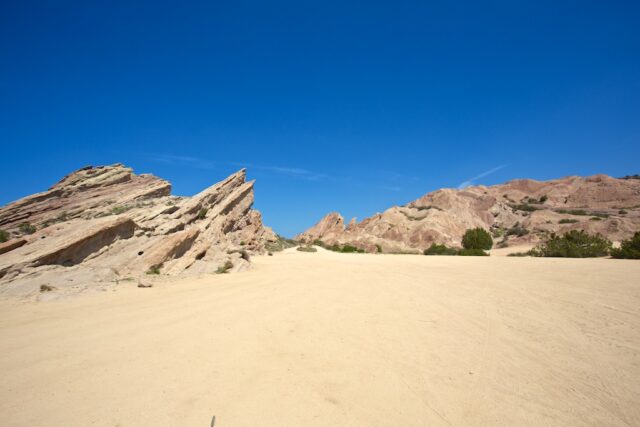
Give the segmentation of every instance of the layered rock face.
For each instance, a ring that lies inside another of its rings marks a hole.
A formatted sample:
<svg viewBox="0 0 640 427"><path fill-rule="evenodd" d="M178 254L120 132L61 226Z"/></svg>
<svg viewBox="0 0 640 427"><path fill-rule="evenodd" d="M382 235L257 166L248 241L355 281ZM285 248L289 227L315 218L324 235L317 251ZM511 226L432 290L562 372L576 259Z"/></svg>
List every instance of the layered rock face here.
<svg viewBox="0 0 640 427"><path fill-rule="evenodd" d="M475 186L462 189L441 189L428 194L404 206L396 206L357 223L353 220L345 227L343 217L336 213L329 214L313 227L295 238L299 240L309 242L320 240L327 244L350 244L374 253L380 248L385 252L420 252L435 242L460 247L463 234L469 228L481 227L491 231L499 246L539 242L553 232L564 232L575 229L601 234L615 241L627 238L640 229L640 179L617 179L602 174L589 177L569 177L551 181L517 180L494 186Z"/></svg>
<svg viewBox="0 0 640 427"><path fill-rule="evenodd" d="M113 283L124 278L148 277L144 273L175 275L213 273L226 264L232 271L247 268L249 255L263 252L266 243L277 241L276 234L262 224L260 213L252 209L254 181L247 182L244 169L192 197L171 196L171 184L152 175L137 175L121 164L110 166L83 168L67 176L47 191L27 197L0 208L0 228L9 234L10 239L0 245L0 292L33 293L42 285L80 289L106 283Z"/></svg>

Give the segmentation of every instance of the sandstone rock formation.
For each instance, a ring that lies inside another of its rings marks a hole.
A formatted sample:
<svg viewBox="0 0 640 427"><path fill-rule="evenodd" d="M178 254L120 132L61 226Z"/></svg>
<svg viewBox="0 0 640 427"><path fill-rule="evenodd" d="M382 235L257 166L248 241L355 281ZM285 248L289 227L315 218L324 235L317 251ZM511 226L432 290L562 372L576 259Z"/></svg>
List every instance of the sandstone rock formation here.
<svg viewBox="0 0 640 427"><path fill-rule="evenodd" d="M234 271L246 268L251 254L264 252L265 245L277 241L277 236L262 224L260 213L252 209L254 181L247 181L244 169L192 197L171 196L171 184L152 175L137 175L121 164L109 166L83 168L67 176L47 191L27 197L0 208L0 228L8 232L10 239L0 245L0 292L26 293L35 292L42 285L67 286L80 289L140 276L146 273L173 275L198 274L215 272L230 260Z"/></svg>
<svg viewBox="0 0 640 427"><path fill-rule="evenodd" d="M452 246L460 246L462 236L468 228L480 227L490 230L499 246L507 246L525 243L536 243L553 232L563 232L575 229L582 229L592 233L600 233L615 241L627 238L640 229L640 179L617 179L602 174L589 177L569 177L545 182L527 179L511 181L505 184L492 186L475 186L462 189L442 189L427 194L404 206L395 206L362 221L344 226L344 219L337 213L330 213L314 226L295 238L308 243L318 239L328 245L349 244L370 252L420 252L433 243L442 243Z"/></svg>

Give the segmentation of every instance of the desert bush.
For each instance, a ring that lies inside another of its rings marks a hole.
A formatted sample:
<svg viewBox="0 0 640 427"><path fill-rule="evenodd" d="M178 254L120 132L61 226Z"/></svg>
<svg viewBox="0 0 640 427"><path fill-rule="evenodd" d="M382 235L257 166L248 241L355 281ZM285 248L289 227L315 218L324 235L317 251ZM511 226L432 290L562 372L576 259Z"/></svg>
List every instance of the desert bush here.
<svg viewBox="0 0 640 427"><path fill-rule="evenodd" d="M585 216L589 214L585 211L581 209L575 209L571 210L563 209L559 209L555 212L563 214L567 214L579 216Z"/></svg>
<svg viewBox="0 0 640 427"><path fill-rule="evenodd" d="M601 217L593 216L595 217L591 217L590 220L593 221L601 221L602 219Z"/></svg>
<svg viewBox="0 0 640 427"><path fill-rule="evenodd" d="M458 250L454 248L447 247L446 245L433 243L430 247L424 250L424 255L458 255Z"/></svg>
<svg viewBox="0 0 640 427"><path fill-rule="evenodd" d="M541 209L539 208L531 205L527 203L522 203L518 204L512 204L511 207L514 211L520 211L531 212Z"/></svg>
<svg viewBox="0 0 640 427"><path fill-rule="evenodd" d="M636 174L632 175L627 175L622 177L621 179L629 180L630 179L640 179L640 175Z"/></svg>
<svg viewBox="0 0 640 427"><path fill-rule="evenodd" d="M375 244L377 251L377 253L382 253L383 251L382 247L380 246L382 245L376 244Z"/></svg>
<svg viewBox="0 0 640 427"><path fill-rule="evenodd" d="M42 284L40 287L40 292L49 292L54 290L56 288L54 287L46 284Z"/></svg>
<svg viewBox="0 0 640 427"><path fill-rule="evenodd" d="M159 275L160 273L160 266L154 265L149 268L149 270L145 273L148 275Z"/></svg>
<svg viewBox="0 0 640 427"><path fill-rule="evenodd" d="M341 249L340 251L344 253L364 253L364 249L361 249L351 245L347 244L345 244Z"/></svg>
<svg viewBox="0 0 640 427"><path fill-rule="evenodd" d="M466 249L468 248L463 248L457 252L457 255L462 256L489 256L489 254L484 251L484 250L476 248Z"/></svg>
<svg viewBox="0 0 640 427"><path fill-rule="evenodd" d="M521 226L517 223L515 225L506 231L506 236L511 236L513 235L519 237L529 234L529 230Z"/></svg>
<svg viewBox="0 0 640 427"><path fill-rule="evenodd" d="M201 208L196 216L198 220L202 220L202 219L206 218L206 217L208 210L207 208Z"/></svg>
<svg viewBox="0 0 640 427"><path fill-rule="evenodd" d="M227 260L222 266L218 267L218 268L216 271L217 274L224 274L228 272L234 266L232 262L229 260Z"/></svg>
<svg viewBox="0 0 640 427"><path fill-rule="evenodd" d="M471 229L467 230L464 235L462 240L462 244L465 249L476 249L487 250L491 249L493 245L493 241L490 234L486 230L479 228Z"/></svg>
<svg viewBox="0 0 640 427"><path fill-rule="evenodd" d="M32 234L36 232L36 227L31 224L27 222L19 225L19 230L24 234Z"/></svg>
<svg viewBox="0 0 640 427"><path fill-rule="evenodd" d="M111 213L115 215L119 215L127 211L132 208L129 206L116 206L111 209Z"/></svg>
<svg viewBox="0 0 640 427"><path fill-rule="evenodd" d="M548 196L546 195L544 195L540 197L539 202L539 203L543 204L544 203L548 200Z"/></svg>
<svg viewBox="0 0 640 427"><path fill-rule="evenodd" d="M609 240L599 234L591 235L581 230L572 230L560 236L553 234L549 240L532 251L532 255L548 257L563 257L574 258L597 257L605 256L609 254L612 245Z"/></svg>
<svg viewBox="0 0 640 427"><path fill-rule="evenodd" d="M307 245L303 246L299 246L297 249L297 251L306 252L317 252L317 250L315 247Z"/></svg>
<svg viewBox="0 0 640 427"><path fill-rule="evenodd" d="M622 209L618 211L618 214L622 215L626 215L628 212L626 210Z"/></svg>
<svg viewBox="0 0 640 427"><path fill-rule="evenodd" d="M578 220L574 219L565 219L567 218L559 220L559 224L570 224L579 222Z"/></svg>
<svg viewBox="0 0 640 427"><path fill-rule="evenodd" d="M0 230L0 243L3 243L9 240L9 234L4 230Z"/></svg>
<svg viewBox="0 0 640 427"><path fill-rule="evenodd" d="M640 232L636 232L632 238L621 242L620 248L614 248L610 251L613 258L622 259L640 259Z"/></svg>

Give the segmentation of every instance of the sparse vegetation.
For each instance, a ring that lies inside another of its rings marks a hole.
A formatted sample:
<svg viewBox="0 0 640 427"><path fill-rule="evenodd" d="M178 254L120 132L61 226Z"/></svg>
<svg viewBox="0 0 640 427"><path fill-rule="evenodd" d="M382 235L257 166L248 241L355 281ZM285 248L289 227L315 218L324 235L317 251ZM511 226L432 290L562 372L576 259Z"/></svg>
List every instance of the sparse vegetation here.
<svg viewBox="0 0 640 427"><path fill-rule="evenodd" d="M27 222L20 224L19 227L20 232L24 234L32 234L36 232L36 227L31 224Z"/></svg>
<svg viewBox="0 0 640 427"><path fill-rule="evenodd" d="M555 257L579 258L592 257L600 257L608 255L613 244L607 239L599 234L591 235L581 230L572 230L560 236L553 234L549 240L530 252L532 256Z"/></svg>
<svg viewBox="0 0 640 427"><path fill-rule="evenodd" d="M127 211L132 208L129 206L116 206L111 209L111 213L115 215L119 215Z"/></svg>
<svg viewBox="0 0 640 427"><path fill-rule="evenodd" d="M627 175L621 178L622 179L628 180L631 179L635 179L640 180L640 175L636 174L632 175Z"/></svg>
<svg viewBox="0 0 640 427"><path fill-rule="evenodd" d="M464 249L474 249L487 250L491 249L493 245L493 241L490 234L486 230L479 228L471 229L467 230L464 235L462 240L462 244Z"/></svg>
<svg viewBox="0 0 640 427"><path fill-rule="evenodd" d="M559 220L559 224L571 224L579 222L579 221L575 219L570 219L564 218Z"/></svg>
<svg viewBox="0 0 640 427"><path fill-rule="evenodd" d="M507 230L505 236L512 236L521 237L526 235L529 234L529 230L519 225L519 223L516 223L515 225Z"/></svg>
<svg viewBox="0 0 640 427"><path fill-rule="evenodd" d="M375 244L377 251L377 253L382 253L383 251L382 247L380 246L382 245L376 244Z"/></svg>
<svg viewBox="0 0 640 427"><path fill-rule="evenodd" d="M9 234L4 230L0 230L0 243L3 243L9 240Z"/></svg>
<svg viewBox="0 0 640 427"><path fill-rule="evenodd" d="M593 221L601 221L602 219L601 217L595 216L593 217L591 217L590 220Z"/></svg>
<svg viewBox="0 0 640 427"><path fill-rule="evenodd" d="M578 216L585 216L589 214L585 211L581 209L575 209L571 210L563 209L559 209L555 211L558 212L556 213L575 215Z"/></svg>
<svg viewBox="0 0 640 427"><path fill-rule="evenodd" d="M626 210L622 209L618 211L618 214L622 215L626 215L628 212Z"/></svg>
<svg viewBox="0 0 640 427"><path fill-rule="evenodd" d="M44 284L40 286L40 292L49 292L54 290L55 288L55 287L48 285Z"/></svg>
<svg viewBox="0 0 640 427"><path fill-rule="evenodd" d="M447 247L446 245L433 243L430 247L424 250L424 255L458 255L458 250L454 248Z"/></svg>
<svg viewBox="0 0 640 427"><path fill-rule="evenodd" d="M529 205L531 204L525 203L522 203L518 204L512 204L510 205L514 212L517 211L532 212L541 209L541 208L534 206Z"/></svg>
<svg viewBox="0 0 640 427"><path fill-rule="evenodd" d="M146 273L148 275L159 275L160 273L160 266L154 265L149 268Z"/></svg>
<svg viewBox="0 0 640 427"><path fill-rule="evenodd" d="M345 253L362 253L366 252L364 250L348 244L345 244L345 245L341 247L338 245L333 245L335 246L330 249L340 252ZM335 247L336 249L333 248Z"/></svg>
<svg viewBox="0 0 640 427"><path fill-rule="evenodd" d="M198 212L196 217L197 217L198 220L202 220L202 219L206 218L206 217L208 210L207 208L201 208Z"/></svg>
<svg viewBox="0 0 640 427"><path fill-rule="evenodd" d="M291 247L297 246L299 244L294 240L290 239L277 235L277 240L268 242L264 245L266 250L272 252L278 252Z"/></svg>
<svg viewBox="0 0 640 427"><path fill-rule="evenodd" d="M317 250L315 247L308 245L302 245L304 246L299 246L297 249L297 251L306 252L317 252Z"/></svg>
<svg viewBox="0 0 640 427"><path fill-rule="evenodd" d="M539 202L539 203L543 204L544 203L548 200L548 196L546 195L544 195L540 197Z"/></svg>
<svg viewBox="0 0 640 427"><path fill-rule="evenodd" d="M619 259L640 259L640 232L636 232L632 238L621 242L620 248L613 248L611 251L611 257Z"/></svg>
<svg viewBox="0 0 640 427"><path fill-rule="evenodd" d="M240 246L245 246L246 244L246 243L244 240L240 242Z"/></svg>
<svg viewBox="0 0 640 427"><path fill-rule="evenodd" d="M462 256L489 256L489 254L484 251L485 250L475 248L471 249L468 249L464 248L460 250L459 250L457 254L457 255Z"/></svg>
<svg viewBox="0 0 640 427"><path fill-rule="evenodd" d="M413 208L414 208L421 211L424 210L434 209L437 210L442 211L442 209L436 206L428 205L430 206L413 206Z"/></svg>
<svg viewBox="0 0 640 427"><path fill-rule="evenodd" d="M229 270L234 266L232 262L229 260L227 260L222 266L218 267L218 268L216 271L217 274L223 274L228 273Z"/></svg>

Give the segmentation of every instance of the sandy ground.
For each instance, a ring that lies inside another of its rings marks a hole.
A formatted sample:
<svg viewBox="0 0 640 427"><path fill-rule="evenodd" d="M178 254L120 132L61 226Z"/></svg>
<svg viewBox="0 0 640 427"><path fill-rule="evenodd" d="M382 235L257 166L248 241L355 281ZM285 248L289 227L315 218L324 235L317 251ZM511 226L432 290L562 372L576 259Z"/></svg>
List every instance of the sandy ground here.
<svg viewBox="0 0 640 427"><path fill-rule="evenodd" d="M45 302L0 300L0 426L172 426L209 427L215 415L215 426L471 426L475 425L640 426L640 262L620 260L574 260L492 257L488 258L286 252L272 257L254 257L255 269L245 273L212 276L144 289L123 282L117 290Z"/></svg>

